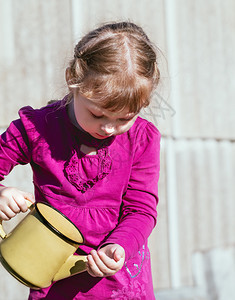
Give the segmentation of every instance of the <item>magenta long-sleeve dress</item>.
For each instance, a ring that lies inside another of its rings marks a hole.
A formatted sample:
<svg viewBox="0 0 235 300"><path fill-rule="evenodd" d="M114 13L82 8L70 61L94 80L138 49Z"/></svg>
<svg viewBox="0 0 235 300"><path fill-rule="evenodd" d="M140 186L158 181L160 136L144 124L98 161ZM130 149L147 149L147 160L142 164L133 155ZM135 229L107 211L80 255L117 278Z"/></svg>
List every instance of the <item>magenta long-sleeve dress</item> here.
<svg viewBox="0 0 235 300"><path fill-rule="evenodd" d="M51 299L55 300L84 299L145 299L149 300L154 299L150 261L150 255L147 243L147 239L156 223L157 212L156 208L158 200L157 193L157 187L159 175L159 161L160 133L153 124L139 117L129 131L120 135L102 140L96 139L74 125L69 118L65 99L35 110L30 107L24 107L19 112L20 118L12 122L6 132L1 135L0 142L0 181L11 171L15 165L31 163L36 201L49 203L68 217L81 230L86 242L79 248L78 253L88 254L92 248L96 249L104 244L111 243L117 243L125 249L126 259L124 267L113 276L102 278L95 278L85 272L57 282L47 288L37 291L31 290L29 299ZM86 155L79 149L82 144L97 148L96 155Z"/></svg>

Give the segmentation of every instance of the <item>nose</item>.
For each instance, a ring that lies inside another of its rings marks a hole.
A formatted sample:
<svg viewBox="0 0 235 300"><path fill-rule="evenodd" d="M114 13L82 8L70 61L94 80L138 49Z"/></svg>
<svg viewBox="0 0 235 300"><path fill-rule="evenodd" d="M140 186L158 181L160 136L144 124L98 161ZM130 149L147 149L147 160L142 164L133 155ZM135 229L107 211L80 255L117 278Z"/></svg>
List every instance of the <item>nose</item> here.
<svg viewBox="0 0 235 300"><path fill-rule="evenodd" d="M110 135L114 133L115 132L115 128L114 124L104 124L101 126L101 130L106 134L104 135Z"/></svg>

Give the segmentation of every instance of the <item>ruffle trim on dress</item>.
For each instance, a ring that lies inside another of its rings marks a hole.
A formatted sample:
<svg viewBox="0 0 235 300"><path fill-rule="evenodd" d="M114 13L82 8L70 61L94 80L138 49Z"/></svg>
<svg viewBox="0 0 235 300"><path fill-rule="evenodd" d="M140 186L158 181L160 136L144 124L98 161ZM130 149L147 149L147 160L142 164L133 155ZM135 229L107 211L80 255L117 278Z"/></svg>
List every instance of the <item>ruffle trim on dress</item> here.
<svg viewBox="0 0 235 300"><path fill-rule="evenodd" d="M92 179L85 180L80 177L78 165L79 167L79 160L83 159L82 158L78 158L78 154L74 149L71 159L67 162L65 163L64 172L66 177L73 186L75 186L77 190L81 191L81 193L85 193L88 189L92 188L96 183L104 178L111 172L112 160L108 152L108 148L106 147L97 150L98 160L98 164L97 175Z"/></svg>

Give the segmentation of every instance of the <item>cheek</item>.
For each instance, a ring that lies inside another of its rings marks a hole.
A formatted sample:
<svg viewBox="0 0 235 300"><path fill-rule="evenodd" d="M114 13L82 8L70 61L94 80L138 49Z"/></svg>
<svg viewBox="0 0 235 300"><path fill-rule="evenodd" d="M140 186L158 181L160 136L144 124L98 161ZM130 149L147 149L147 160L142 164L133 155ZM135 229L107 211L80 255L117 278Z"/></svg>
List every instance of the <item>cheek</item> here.
<svg viewBox="0 0 235 300"><path fill-rule="evenodd" d="M128 131L133 125L136 119L134 120L131 121L131 122L124 125L120 125L118 128L118 134L120 134Z"/></svg>
<svg viewBox="0 0 235 300"><path fill-rule="evenodd" d="M90 117L86 111L86 110L83 109L78 107L75 107L74 112L75 113L75 117L80 126L84 127L85 126L89 125L90 124L92 120L91 121Z"/></svg>
<svg viewBox="0 0 235 300"><path fill-rule="evenodd" d="M86 116L84 115L82 116L83 120L83 125L87 130L92 131L96 131L101 127L100 122L100 121L95 119L88 114Z"/></svg>

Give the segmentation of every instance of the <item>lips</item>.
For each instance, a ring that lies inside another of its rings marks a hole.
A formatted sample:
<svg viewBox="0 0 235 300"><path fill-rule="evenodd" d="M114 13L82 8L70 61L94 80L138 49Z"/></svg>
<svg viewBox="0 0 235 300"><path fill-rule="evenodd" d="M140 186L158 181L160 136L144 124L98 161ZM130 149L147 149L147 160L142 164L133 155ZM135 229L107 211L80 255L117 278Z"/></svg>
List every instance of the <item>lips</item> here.
<svg viewBox="0 0 235 300"><path fill-rule="evenodd" d="M101 138L107 138L111 136L104 136L97 133L95 134L97 135Z"/></svg>

